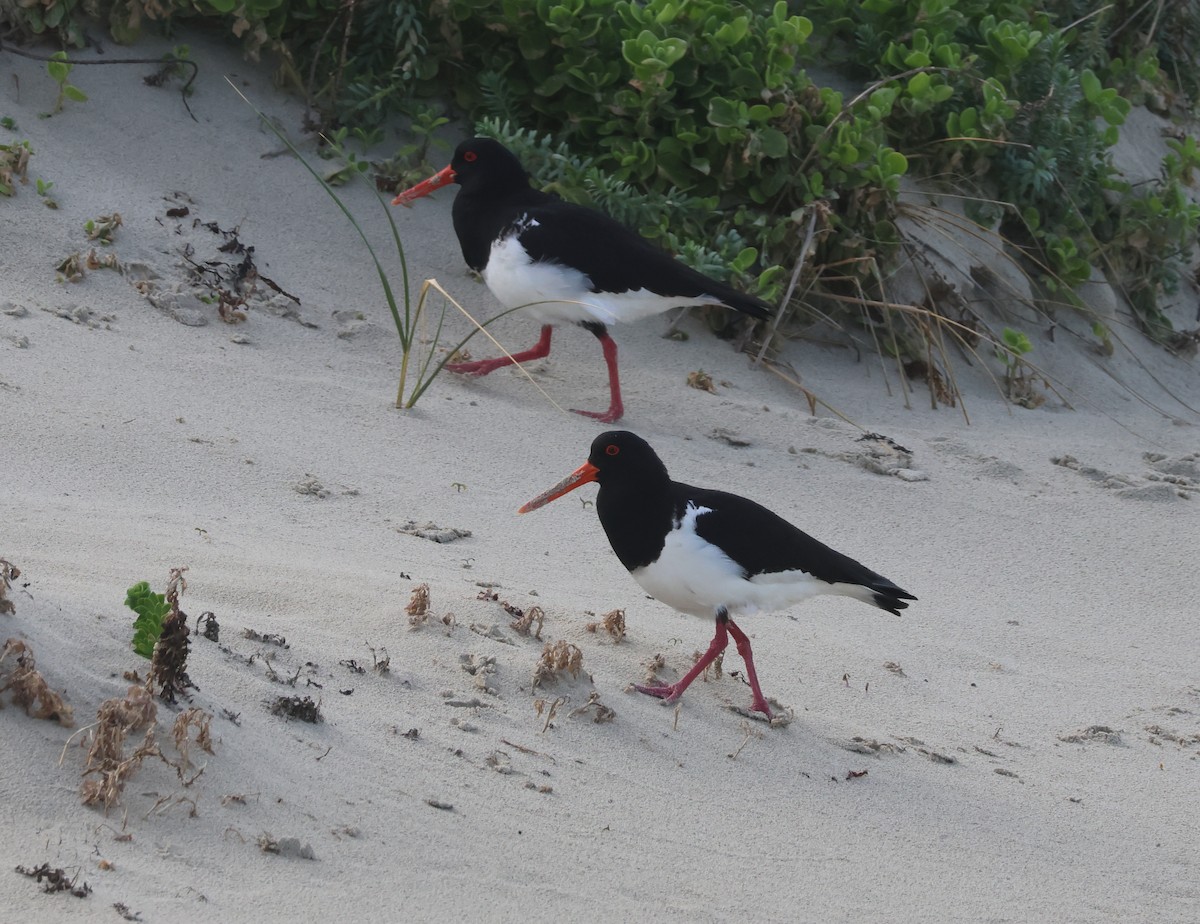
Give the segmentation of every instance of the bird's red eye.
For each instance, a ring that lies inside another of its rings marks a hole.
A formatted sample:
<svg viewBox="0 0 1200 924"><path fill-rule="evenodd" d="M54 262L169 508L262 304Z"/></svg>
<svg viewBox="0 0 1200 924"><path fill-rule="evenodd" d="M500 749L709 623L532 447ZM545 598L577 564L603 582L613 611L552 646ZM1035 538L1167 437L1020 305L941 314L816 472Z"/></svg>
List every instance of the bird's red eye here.
<svg viewBox="0 0 1200 924"><path fill-rule="evenodd" d="M606 447L605 451L607 455L611 456L615 456L620 453L620 447L614 444L611 444Z"/></svg>
<svg viewBox="0 0 1200 924"><path fill-rule="evenodd" d="M477 153L473 151L468 151L463 154L464 159L468 162L474 162L477 158Z"/></svg>

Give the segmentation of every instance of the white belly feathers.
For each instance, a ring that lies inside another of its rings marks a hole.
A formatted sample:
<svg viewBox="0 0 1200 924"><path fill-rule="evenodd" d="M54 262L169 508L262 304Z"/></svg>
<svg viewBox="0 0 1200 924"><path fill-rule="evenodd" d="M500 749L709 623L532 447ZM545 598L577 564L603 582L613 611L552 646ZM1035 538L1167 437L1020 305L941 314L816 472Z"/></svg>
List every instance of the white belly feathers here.
<svg viewBox="0 0 1200 924"><path fill-rule="evenodd" d="M702 303L720 304L719 300L703 297L666 297L641 289L619 293L597 293L591 291L592 281L580 271L558 263L534 261L521 245L517 235L522 228L519 224L517 229L492 243L488 262L481 275L493 295L507 308L530 306L519 313L543 324L593 322L609 325L619 322L632 322L661 313L672 307Z"/></svg>
<svg viewBox="0 0 1200 924"><path fill-rule="evenodd" d="M810 597L822 594L848 595L873 604L873 594L862 586L822 581L799 569L755 575L748 579L743 577L741 568L718 547L701 538L696 532L696 521L711 509L689 504L681 521L667 536L663 551L655 562L632 571L632 576L653 597L680 611L712 619L723 606L731 617L781 610Z"/></svg>

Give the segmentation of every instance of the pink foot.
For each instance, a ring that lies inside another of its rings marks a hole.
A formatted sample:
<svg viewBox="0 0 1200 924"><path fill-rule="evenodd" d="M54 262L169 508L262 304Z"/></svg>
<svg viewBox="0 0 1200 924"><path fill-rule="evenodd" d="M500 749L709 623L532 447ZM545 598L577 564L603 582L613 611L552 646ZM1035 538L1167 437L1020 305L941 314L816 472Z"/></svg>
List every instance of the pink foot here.
<svg viewBox="0 0 1200 924"><path fill-rule="evenodd" d="M683 691L675 689L677 685L669 685L663 684L651 686L635 684L634 687L638 692L665 700L667 702L675 702Z"/></svg>
<svg viewBox="0 0 1200 924"><path fill-rule="evenodd" d="M611 406L606 412L588 411L572 409L572 412L586 417L592 418L602 423L610 424L616 422L622 418L623 414L623 406L619 405Z"/></svg>
<svg viewBox="0 0 1200 924"><path fill-rule="evenodd" d="M485 360L457 363L449 363L444 367L446 371L457 374L478 377L486 376L491 372L506 365L511 364L506 358L502 360Z"/></svg>
<svg viewBox="0 0 1200 924"><path fill-rule="evenodd" d="M538 343L528 350L508 356L491 359L447 364L444 369L453 373L478 377L487 375L497 369L517 363L543 358L549 355L553 328L549 325L543 325Z"/></svg>

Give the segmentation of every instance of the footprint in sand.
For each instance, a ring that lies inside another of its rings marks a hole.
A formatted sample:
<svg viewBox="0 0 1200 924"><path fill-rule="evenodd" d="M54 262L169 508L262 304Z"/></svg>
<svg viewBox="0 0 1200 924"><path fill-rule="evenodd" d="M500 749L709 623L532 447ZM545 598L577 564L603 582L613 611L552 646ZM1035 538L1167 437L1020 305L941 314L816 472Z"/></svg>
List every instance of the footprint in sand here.
<svg viewBox="0 0 1200 924"><path fill-rule="evenodd" d="M988 477L1018 483L1025 475L1024 470L1016 464L993 455L986 455L974 451L966 443L951 437L931 437L928 441L931 447L937 451L971 463L975 468L975 473Z"/></svg>
<svg viewBox="0 0 1200 924"><path fill-rule="evenodd" d="M1069 454L1051 457L1052 464L1069 469L1107 489L1113 490L1117 496L1145 501L1172 501L1200 495L1200 453L1192 453L1172 458L1160 453L1143 453L1147 469L1141 476L1115 473L1083 463Z"/></svg>

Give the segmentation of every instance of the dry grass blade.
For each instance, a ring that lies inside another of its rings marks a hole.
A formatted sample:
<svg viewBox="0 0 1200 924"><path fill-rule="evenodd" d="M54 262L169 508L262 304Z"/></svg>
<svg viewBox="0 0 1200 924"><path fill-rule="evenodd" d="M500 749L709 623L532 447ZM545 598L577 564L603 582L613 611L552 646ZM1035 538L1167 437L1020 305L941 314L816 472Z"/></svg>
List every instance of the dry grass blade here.
<svg viewBox="0 0 1200 924"><path fill-rule="evenodd" d="M748 722L743 722L741 730L744 734L744 738L735 750L727 755L730 759L736 760L748 742L753 738L760 739L764 737L763 732L755 728Z"/></svg>
<svg viewBox="0 0 1200 924"><path fill-rule="evenodd" d="M60 694L52 690L37 669L32 649L25 643L16 639L8 639L0 653L0 666L11 656L15 658L14 665L6 678L0 674L4 680L0 693L11 691L14 703L24 709L27 715L39 719L53 720L65 727L73 726L73 709L63 701Z"/></svg>
<svg viewBox="0 0 1200 924"><path fill-rule="evenodd" d="M461 350L463 346L475 333L480 332L500 350L553 407L564 414L568 414L537 382L521 363L515 360L510 352L485 328L489 325L513 312L543 303L539 302L518 306L496 314L484 322L480 322L446 291L436 279L425 279L418 298L418 305L423 305L429 290L437 291L470 322L476 329L447 354L446 358L439 364L438 369L448 361L449 357ZM419 392L412 398L413 402L419 396Z"/></svg>
<svg viewBox="0 0 1200 924"><path fill-rule="evenodd" d="M779 307L773 318L755 358L755 364L761 364L767 351L790 304L811 247L819 211L822 218L828 218L828 208L819 209L815 204L811 209L809 225L797 258L792 275Z"/></svg>
<svg viewBox="0 0 1200 924"><path fill-rule="evenodd" d="M999 260L1014 268L1032 287L1037 283L1010 254L1013 244L994 232L964 217L946 209L906 204L904 208L906 216L950 241L965 236L984 246ZM1123 318L1104 317L1103 323L1112 342L1121 347L1129 358L1166 394L1191 413L1198 414L1199 410L1180 398L1144 361L1114 329L1114 325L1133 331L1138 330L1137 325ZM1006 287L1006 294L1035 312L1054 328L1063 332L1085 346L1094 346L1094 342L1067 325L1059 325L1043 306L1066 308L1080 313L1089 320L1096 320L1095 313L1083 307L1078 299L1055 302L1039 299L1040 304L1032 303L1020 293ZM1116 375L1089 350L1083 354L1098 368L1144 405L1168 417L1173 416L1133 388ZM1053 271L1026 252L1025 257L1044 275L1053 278ZM1104 248L1099 248L1107 269L1106 276L1113 280L1120 275L1104 255ZM993 200L964 196L946 196L946 198L980 201L985 204L1001 205ZM1077 392L1063 385L1064 389L1092 407L1097 407ZM1129 293L1119 283L1115 286L1128 301ZM1103 408L1095 408L1108 416Z"/></svg>
<svg viewBox="0 0 1200 924"><path fill-rule="evenodd" d="M545 710L546 713L545 721L541 732L544 733L549 728L552 721L556 716L558 708L568 702L567 697L559 697L552 701L548 701L541 699L535 700L534 705L536 714L540 717Z"/></svg>
<svg viewBox="0 0 1200 924"><path fill-rule="evenodd" d="M835 416L866 433L866 428L856 422L802 384L794 375L784 369L782 365L769 358L765 358L762 363L764 367L803 393L808 403L810 414L815 416L817 407L822 407L829 411Z"/></svg>

